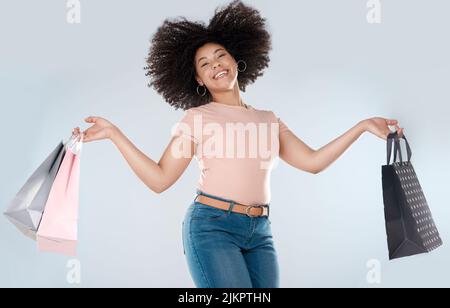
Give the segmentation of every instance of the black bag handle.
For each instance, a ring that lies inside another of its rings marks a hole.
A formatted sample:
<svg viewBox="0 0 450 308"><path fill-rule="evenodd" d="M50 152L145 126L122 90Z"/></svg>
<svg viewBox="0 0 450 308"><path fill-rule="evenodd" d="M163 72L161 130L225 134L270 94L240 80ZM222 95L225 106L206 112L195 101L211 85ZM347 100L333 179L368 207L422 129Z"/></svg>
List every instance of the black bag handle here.
<svg viewBox="0 0 450 308"><path fill-rule="evenodd" d="M387 137L387 165L391 164L390 163L390 161L392 146L392 142L394 142L394 162L396 161L397 153L398 151L400 159L400 162L403 163L401 150L400 141L397 131L396 132L390 133ZM404 134L403 133L402 139L404 139L405 140L407 152L408 162L409 164L412 154L412 152L408 142Z"/></svg>
<svg viewBox="0 0 450 308"><path fill-rule="evenodd" d="M403 162L401 150L400 141L397 137L394 142L394 163L397 159L397 152L398 152L400 160L400 162Z"/></svg>

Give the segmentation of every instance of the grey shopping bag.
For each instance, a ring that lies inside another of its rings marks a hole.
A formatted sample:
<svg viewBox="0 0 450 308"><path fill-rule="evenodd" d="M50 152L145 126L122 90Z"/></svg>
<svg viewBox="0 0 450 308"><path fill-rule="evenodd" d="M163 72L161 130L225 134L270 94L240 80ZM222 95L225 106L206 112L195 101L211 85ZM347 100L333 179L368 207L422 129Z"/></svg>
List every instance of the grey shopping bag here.
<svg viewBox="0 0 450 308"><path fill-rule="evenodd" d="M47 158L29 178L11 202L4 214L23 234L35 240L36 235L42 216L51 188L60 166L66 151L62 140Z"/></svg>

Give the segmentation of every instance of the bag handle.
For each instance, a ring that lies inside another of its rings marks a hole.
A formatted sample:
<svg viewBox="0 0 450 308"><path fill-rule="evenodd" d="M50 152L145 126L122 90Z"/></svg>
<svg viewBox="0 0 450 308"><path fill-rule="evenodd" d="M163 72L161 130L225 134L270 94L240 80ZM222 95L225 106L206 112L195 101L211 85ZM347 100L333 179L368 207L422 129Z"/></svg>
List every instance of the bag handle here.
<svg viewBox="0 0 450 308"><path fill-rule="evenodd" d="M394 143L394 163L396 160L398 149L399 142L398 137L395 133L392 133L388 135L387 140L387 165L391 164L390 163L391 154L392 150L392 143ZM400 156L401 158L401 153Z"/></svg>
<svg viewBox="0 0 450 308"><path fill-rule="evenodd" d="M70 150L72 153L76 155L81 151L83 142L83 134L78 135L80 136L75 136L73 133L66 144L66 149Z"/></svg>
<svg viewBox="0 0 450 308"><path fill-rule="evenodd" d="M393 163L395 163L397 156L397 151L399 154L401 164L402 163L403 163L401 150L400 141L397 131L396 132L390 133L387 137L387 165L391 164L390 163L390 161L392 146L393 141L394 143L394 159ZM412 152L408 142L404 134L401 138L405 140L407 152L408 162L409 164L412 154Z"/></svg>

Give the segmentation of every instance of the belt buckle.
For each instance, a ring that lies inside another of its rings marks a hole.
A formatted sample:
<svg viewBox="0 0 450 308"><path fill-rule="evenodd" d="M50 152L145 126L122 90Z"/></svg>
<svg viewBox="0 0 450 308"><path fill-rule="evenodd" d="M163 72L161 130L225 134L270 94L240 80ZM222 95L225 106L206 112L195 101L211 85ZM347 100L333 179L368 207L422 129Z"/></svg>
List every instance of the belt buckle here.
<svg viewBox="0 0 450 308"><path fill-rule="evenodd" d="M252 218L256 217L265 216L269 216L269 208L264 205L251 205L246 208L246 214L247 216ZM261 208L262 210L262 214L260 215L252 215L251 216L250 211L252 208ZM267 208L267 215L265 215L265 208Z"/></svg>

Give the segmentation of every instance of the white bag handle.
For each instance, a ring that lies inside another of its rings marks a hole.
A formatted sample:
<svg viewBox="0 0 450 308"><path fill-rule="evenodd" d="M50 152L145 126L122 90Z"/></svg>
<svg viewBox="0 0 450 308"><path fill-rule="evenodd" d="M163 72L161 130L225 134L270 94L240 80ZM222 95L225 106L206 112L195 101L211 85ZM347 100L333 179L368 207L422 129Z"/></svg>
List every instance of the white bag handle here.
<svg viewBox="0 0 450 308"><path fill-rule="evenodd" d="M73 134L71 136L67 142L66 145L66 150L68 150L72 151L72 153L76 155L79 154L82 148L83 140L83 134L81 133L78 137Z"/></svg>

